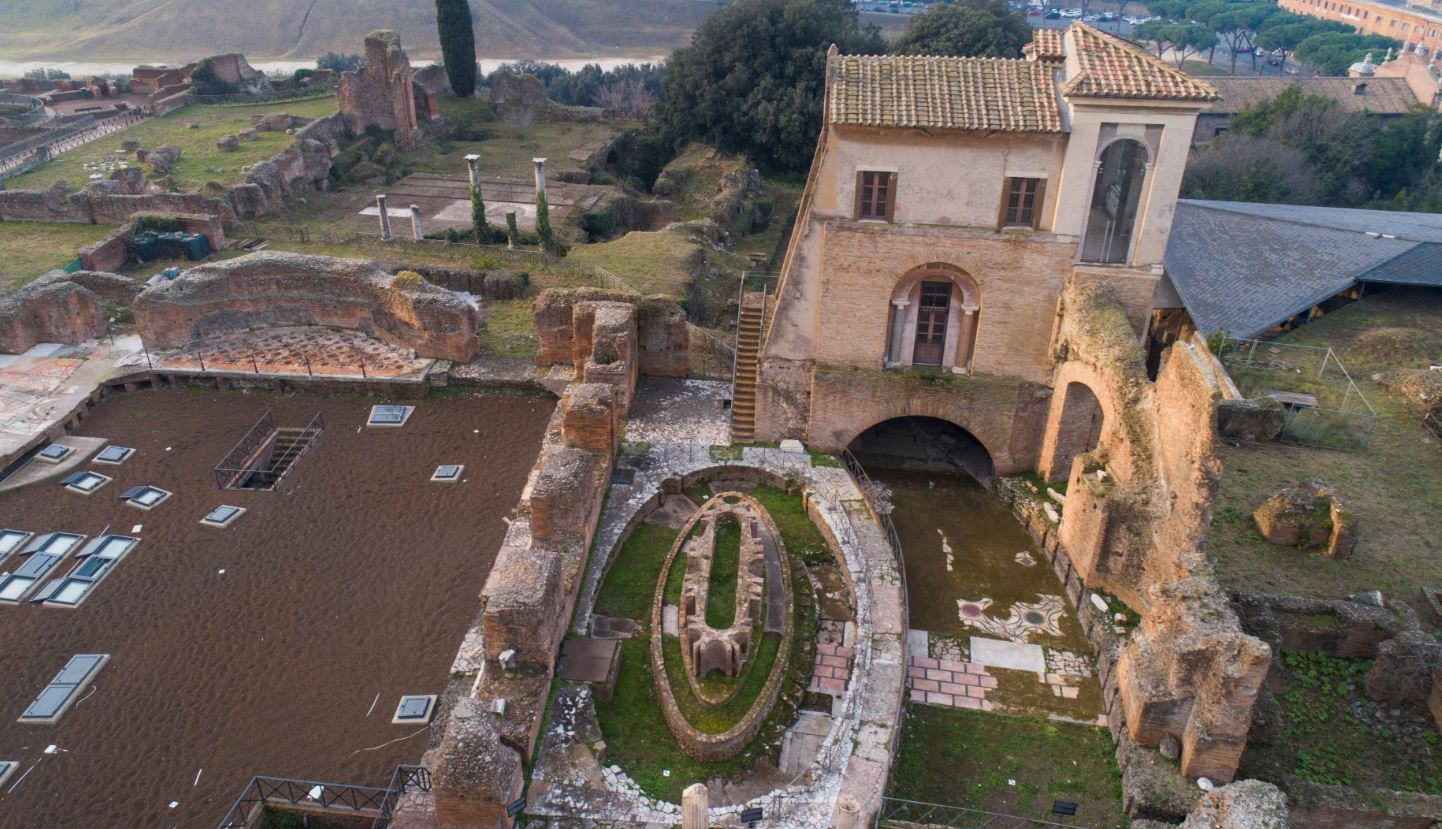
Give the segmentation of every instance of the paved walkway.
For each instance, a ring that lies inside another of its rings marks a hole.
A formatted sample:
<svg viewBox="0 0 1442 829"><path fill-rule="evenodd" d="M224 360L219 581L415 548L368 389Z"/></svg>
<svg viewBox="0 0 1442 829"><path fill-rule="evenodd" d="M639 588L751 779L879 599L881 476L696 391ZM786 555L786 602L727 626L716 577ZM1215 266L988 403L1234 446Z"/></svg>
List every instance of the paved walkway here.
<svg viewBox="0 0 1442 829"><path fill-rule="evenodd" d="M47 432L64 422L102 382L116 375L132 372L137 359L143 366L139 337L129 336L103 341L88 341L80 345L40 344L20 355L0 355L0 459L13 458L39 443Z"/></svg>

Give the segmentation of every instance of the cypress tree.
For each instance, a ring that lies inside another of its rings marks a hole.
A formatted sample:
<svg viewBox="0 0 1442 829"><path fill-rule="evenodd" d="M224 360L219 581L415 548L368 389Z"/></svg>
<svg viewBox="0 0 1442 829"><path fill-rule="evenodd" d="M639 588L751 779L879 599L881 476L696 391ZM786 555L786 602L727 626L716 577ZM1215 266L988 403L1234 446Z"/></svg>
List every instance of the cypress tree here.
<svg viewBox="0 0 1442 829"><path fill-rule="evenodd" d="M458 97L466 99L474 94L477 71L474 36L469 0L436 0L438 34L443 56L443 62L453 90Z"/></svg>

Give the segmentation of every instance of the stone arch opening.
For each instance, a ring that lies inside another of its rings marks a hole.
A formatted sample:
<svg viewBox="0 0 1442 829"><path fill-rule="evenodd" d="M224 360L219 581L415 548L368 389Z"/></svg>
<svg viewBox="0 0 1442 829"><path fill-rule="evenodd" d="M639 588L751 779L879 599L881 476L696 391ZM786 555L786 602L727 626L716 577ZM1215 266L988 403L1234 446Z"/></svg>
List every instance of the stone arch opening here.
<svg viewBox="0 0 1442 829"><path fill-rule="evenodd" d="M910 269L898 280L889 299L889 319L886 349L886 363L889 367L926 366L966 373L971 372L981 309L981 294L976 281L964 270L944 262L932 262Z"/></svg>
<svg viewBox="0 0 1442 829"><path fill-rule="evenodd" d="M1063 481L1070 475L1074 458L1079 455L1096 449L1100 441L1105 418L1101 403L1091 388L1084 382L1072 381L1065 387L1059 418L1056 425L1053 449L1044 472L1047 482Z"/></svg>
<svg viewBox="0 0 1442 829"><path fill-rule="evenodd" d="M923 416L904 416L884 420L859 433L848 445L848 449L866 467L908 469L947 472L963 471L984 484L988 484L994 476L995 470L991 453L971 432L947 420Z"/></svg>
<svg viewBox="0 0 1442 829"><path fill-rule="evenodd" d="M1139 217L1144 182L1150 154L1142 142L1128 137L1109 143L1099 154L1096 164L1096 174L1081 249L1081 261L1090 263L1123 264L1129 261Z"/></svg>

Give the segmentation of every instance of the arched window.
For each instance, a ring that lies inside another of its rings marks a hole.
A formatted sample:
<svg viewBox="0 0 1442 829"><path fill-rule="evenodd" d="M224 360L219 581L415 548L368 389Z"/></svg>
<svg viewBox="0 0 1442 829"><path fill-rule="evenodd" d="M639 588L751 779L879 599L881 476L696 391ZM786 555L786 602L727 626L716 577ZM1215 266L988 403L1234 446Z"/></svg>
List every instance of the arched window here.
<svg viewBox="0 0 1442 829"><path fill-rule="evenodd" d="M1108 145L1098 160L1096 177L1082 245L1081 258L1083 262L1104 263L1127 263L1131 251L1147 160L1147 151L1139 141L1124 139Z"/></svg>
<svg viewBox="0 0 1442 829"><path fill-rule="evenodd" d="M976 282L961 269L942 263L930 263L911 270L899 280L891 295L886 363L888 367L929 366L965 373L971 371L979 322L980 296Z"/></svg>

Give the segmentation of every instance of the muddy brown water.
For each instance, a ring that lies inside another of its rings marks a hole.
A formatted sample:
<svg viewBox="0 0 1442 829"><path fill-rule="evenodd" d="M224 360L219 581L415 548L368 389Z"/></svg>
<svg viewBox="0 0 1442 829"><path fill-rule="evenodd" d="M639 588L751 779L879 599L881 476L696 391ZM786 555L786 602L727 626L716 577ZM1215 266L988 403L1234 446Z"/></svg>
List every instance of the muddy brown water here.
<svg viewBox="0 0 1442 829"><path fill-rule="evenodd" d="M21 768L0 791L0 827L214 827L253 774L384 786L397 763L419 761L430 734L389 722L402 693L441 693L457 647L479 608L478 596L536 452L554 401L539 395L458 396L420 400L407 426L397 429L360 428L374 400L187 391L152 391L111 397L79 430L140 450L120 467L86 466L116 479L89 497L71 494L52 482L0 496L0 525L38 532L125 533L141 523L140 543L76 609L0 605L0 760L19 760ZM320 439L275 492L218 491L210 469L267 409L281 426L299 426L321 411L327 426ZM55 725L25 725L15 719L72 655L83 651L111 654L88 693ZM120 492L143 483L174 491L174 496L148 513L121 503ZM250 510L224 531L201 526L198 519L222 502ZM463 483L431 483L430 474L441 463L466 464Z"/></svg>
<svg viewBox="0 0 1442 829"><path fill-rule="evenodd" d="M1012 603L1037 601L1039 594L1063 595L1062 587L1031 537L1014 516L974 479L964 473L910 471L868 466L868 473L892 490L893 520L903 548L910 628L967 639L974 634L988 636L960 622L957 600L992 599L988 614L1004 618ZM1069 604L1061 626L1063 637L1040 636L1032 639L1039 644L1090 651ZM1015 562L1016 554L1025 550L1036 563L1028 567ZM952 568L948 570L943 538L952 550Z"/></svg>

